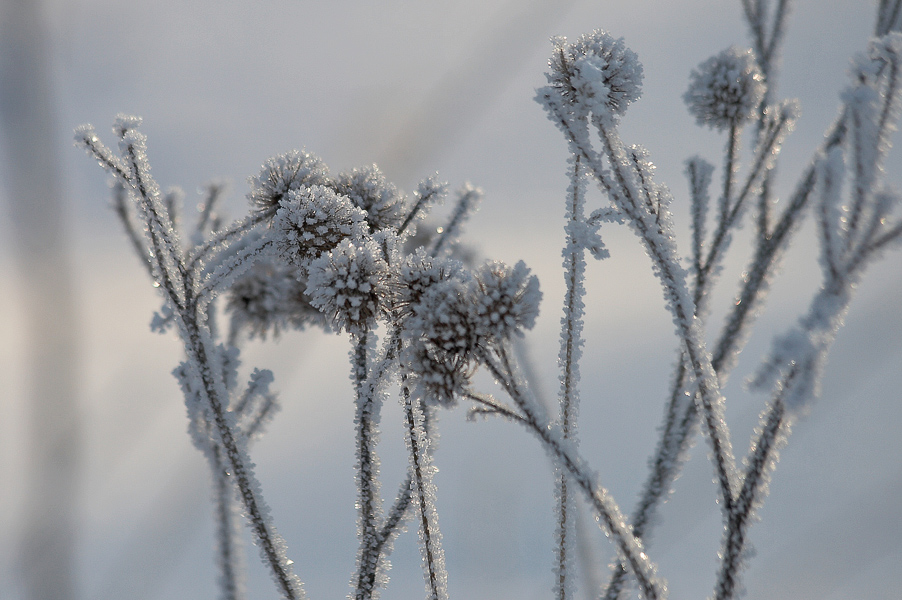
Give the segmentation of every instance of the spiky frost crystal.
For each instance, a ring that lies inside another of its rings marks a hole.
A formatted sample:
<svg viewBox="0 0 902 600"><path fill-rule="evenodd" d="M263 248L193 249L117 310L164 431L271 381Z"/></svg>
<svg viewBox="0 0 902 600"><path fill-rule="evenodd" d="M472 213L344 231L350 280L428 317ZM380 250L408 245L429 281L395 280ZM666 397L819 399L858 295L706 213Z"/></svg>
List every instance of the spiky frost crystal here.
<svg viewBox="0 0 902 600"><path fill-rule="evenodd" d="M695 117L699 125L706 125L719 130L725 130L734 125L739 125L751 118L763 98L766 88L763 77L751 50L731 47L703 62L691 72L689 88L683 97L691 114Z"/></svg>
<svg viewBox="0 0 902 600"><path fill-rule="evenodd" d="M386 301L389 295L390 285L389 269L377 245L370 240L356 243L347 238L332 250L311 263L309 268L307 292L311 299L311 304L323 312L337 328L358 336L375 327L377 317L387 310Z"/></svg>
<svg viewBox="0 0 902 600"><path fill-rule="evenodd" d="M282 201L291 191L315 185L325 185L329 182L328 168L318 156L302 151L293 150L287 153L270 158L263 166L259 174L248 178L251 190L248 197L253 209L271 218L279 208Z"/></svg>
<svg viewBox="0 0 902 600"><path fill-rule="evenodd" d="M275 238L275 247L281 258L296 267L305 268L309 262L332 250L343 240L361 238L366 214L346 196L338 194L330 188L317 185L312 187L292 190L281 200L272 225L272 234Z"/></svg>
<svg viewBox="0 0 902 600"><path fill-rule="evenodd" d="M546 74L549 85L569 104L582 106L595 113L603 111L622 116L629 104L640 97L643 78L643 69L637 55L625 45L623 38L615 38L600 29L581 35L576 42L568 44L565 38L555 38L552 56L549 62L550 72Z"/></svg>

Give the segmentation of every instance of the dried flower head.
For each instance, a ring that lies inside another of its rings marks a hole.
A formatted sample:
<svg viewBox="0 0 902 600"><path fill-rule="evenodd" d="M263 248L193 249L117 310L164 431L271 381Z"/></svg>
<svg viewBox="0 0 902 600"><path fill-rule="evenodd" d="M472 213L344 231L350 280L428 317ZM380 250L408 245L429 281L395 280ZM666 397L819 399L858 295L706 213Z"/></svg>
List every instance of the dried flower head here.
<svg viewBox="0 0 902 600"><path fill-rule="evenodd" d="M377 318L387 310L387 301L390 289L390 272L378 246L372 240L360 241L345 239L329 252L312 262L309 267L307 292L311 299L311 304L323 312L336 328L358 336L375 327Z"/></svg>
<svg viewBox="0 0 902 600"><path fill-rule="evenodd" d="M233 337L242 331L246 331L250 338L258 337L265 340L269 332L276 338L283 329L302 329L309 325L326 327L325 320L320 312L312 306L306 293L306 279L296 277L296 270L272 261L259 261L232 285L227 296L226 311L231 314L231 328Z"/></svg>
<svg viewBox="0 0 902 600"><path fill-rule="evenodd" d="M413 307L419 304L431 287L461 274L462 270L461 263L448 257L434 257L428 254L424 248L419 247L413 253L406 256L398 265L398 283L394 302L397 315L402 318L412 315Z"/></svg>
<svg viewBox="0 0 902 600"><path fill-rule="evenodd" d="M354 205L347 196L337 194L333 189L317 185L291 191L281 200L272 225L272 234L275 239L275 248L281 258L291 265L304 269L309 262L332 250L343 240L360 238L365 227L365 213Z"/></svg>
<svg viewBox="0 0 902 600"><path fill-rule="evenodd" d="M615 115L622 115L630 104L640 97L643 78L643 69L637 55L625 45L623 38L615 38L600 29L581 35L576 42L568 44L565 38L555 38L553 54L549 62L550 72L545 75L551 87L570 105L581 105L591 112L599 113L603 111Z"/></svg>
<svg viewBox="0 0 902 600"><path fill-rule="evenodd" d="M725 130L731 127L740 125L754 116L756 110L763 98L766 88L763 77L751 50L732 47L701 63L690 75L690 86L683 98L691 113L696 119L699 125L706 125L719 130Z"/></svg>
<svg viewBox="0 0 902 600"><path fill-rule="evenodd" d="M407 274L408 284L413 280L414 295L419 298L406 307L408 313L404 325L405 349L400 360L408 376L414 383L414 391L428 401L447 406L453 404L456 398L469 384L476 362L475 352L480 339L473 309L472 288L465 272L457 269L444 272L426 257L422 262L428 265L415 276L416 269L410 269Z"/></svg>
<svg viewBox="0 0 902 600"><path fill-rule="evenodd" d="M324 185L329 182L328 169L319 157L303 151L293 151L267 159L259 174L248 179L251 190L248 196L253 208L268 217L272 217L278 209L282 200L292 191L315 185Z"/></svg>
<svg viewBox="0 0 902 600"><path fill-rule="evenodd" d="M513 334L522 335L521 328L530 329L534 326L542 296L539 286L539 282L522 261L518 262L513 268L501 262L494 261L483 265L478 271L474 280L476 306L475 311L480 335L498 340L509 338Z"/></svg>
<svg viewBox="0 0 902 600"><path fill-rule="evenodd" d="M475 305L472 293L472 288L465 272L461 272L459 275L438 281L424 289L418 302L411 306L411 314L405 324L405 336L413 340L425 340L440 350L452 354L459 353L467 355L472 353L481 340L474 312Z"/></svg>
<svg viewBox="0 0 902 600"><path fill-rule="evenodd" d="M401 359L414 395L421 397L428 403L448 407L454 406L458 397L464 393L469 387L474 368L474 363L467 354L445 352L426 342L421 341L407 346L402 354Z"/></svg>
<svg viewBox="0 0 902 600"><path fill-rule="evenodd" d="M349 197L356 206L366 211L369 225L373 231L389 228L397 229L404 220L406 213L406 199L396 188L393 184L387 182L383 174L375 164L346 173L342 173L337 176L334 183L336 191Z"/></svg>

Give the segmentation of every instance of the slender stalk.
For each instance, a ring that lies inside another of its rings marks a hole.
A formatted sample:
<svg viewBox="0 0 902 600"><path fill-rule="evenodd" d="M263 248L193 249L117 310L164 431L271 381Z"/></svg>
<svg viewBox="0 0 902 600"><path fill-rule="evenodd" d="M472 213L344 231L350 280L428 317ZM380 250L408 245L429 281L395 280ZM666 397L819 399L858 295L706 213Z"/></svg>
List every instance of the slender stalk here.
<svg viewBox="0 0 902 600"><path fill-rule="evenodd" d="M246 463L226 416L211 369L210 355L201 340L201 335L194 318L182 319L184 331L185 348L189 358L189 363L197 366L205 395L212 412L216 429L244 505L250 526L260 547L262 557L272 571L278 587L286 600L298 600L304 597L300 582L290 569L290 563L284 555L284 542L265 517L269 510L255 491L259 486L251 470Z"/></svg>
<svg viewBox="0 0 902 600"><path fill-rule="evenodd" d="M380 553L377 548L379 538L378 461L375 451L379 406L378 408L375 391L367 385L368 359L368 333L364 333L355 341L355 348L352 354L354 379L357 396L356 424L358 505L358 535L360 546L358 557L358 568L355 585L355 598L359 600L367 600L374 597L377 584L376 578L379 565Z"/></svg>
<svg viewBox="0 0 902 600"><path fill-rule="evenodd" d="M126 186L134 192L139 213L143 218L151 246L154 276L174 310L188 361L201 384L201 399L210 409L216 434L243 502L250 527L255 537L265 564L271 569L278 588L286 600L299 600L305 596L301 584L292 571L284 550L285 543L268 520L268 508L256 491L260 487L227 418L224 400L226 393L214 366L215 361L204 309L208 303L204 303L195 295L192 274L185 266L184 259L165 210L160 203L157 185L150 177L143 158L143 136L134 131L123 132L124 152L130 168L126 169L89 129L82 129L79 134L81 141L92 154Z"/></svg>
<svg viewBox="0 0 902 600"><path fill-rule="evenodd" d="M240 539L237 535L236 516L233 506L232 497L233 490L226 467L223 463L219 447L213 445L210 452L212 459L212 469L214 481L217 549L218 558L217 562L220 570L219 580L221 600L243 600L245 596L238 567L241 563Z"/></svg>
<svg viewBox="0 0 902 600"><path fill-rule="evenodd" d="M735 511L731 517L725 535L725 541L715 593L715 600L728 600L733 597L737 591L741 569L742 555L747 543L747 532L752 520L755 505L767 480L767 470L773 467L773 461L780 442L780 430L784 427L786 412L781 393L790 386L795 376L795 371L791 371L778 388L780 390L764 414L759 436L752 446L743 480L743 485L737 498Z"/></svg>
<svg viewBox="0 0 902 600"><path fill-rule="evenodd" d="M616 503L604 488L597 483L596 476L586 467L585 463L569 442L564 440L558 428L550 426L541 415L541 409L523 389L505 351L502 347L499 351L500 366L485 349L480 351L481 361L501 384L523 413L523 424L538 437L552 457L561 463L593 506L599 517L599 526L608 532L633 573L645 598L649 600L654 600L666 597L666 587L657 577L654 566L645 553L640 540L634 535Z"/></svg>
<svg viewBox="0 0 902 600"><path fill-rule="evenodd" d="M563 251L566 287L562 325L560 359L561 364L560 421L564 439L575 438L578 406L579 359L581 355L583 306L585 266L584 249L576 236L576 228L584 223L581 156L571 158L573 166L566 213L569 218L567 228L567 242ZM555 596L559 600L570 598L572 561L571 555L575 533L572 512L576 509L573 499L569 494L567 473L559 466L556 471L557 527L556 571Z"/></svg>
<svg viewBox="0 0 902 600"><path fill-rule="evenodd" d="M641 212L637 194L625 165L624 153L618 138L600 118L595 118L595 124L600 134L620 192L614 197L623 203L621 208L629 217L655 266L655 271L663 286L669 306L675 318L677 329L698 393L696 400L702 413L705 427L712 450L712 458L720 487L723 511L725 516L730 513L736 487L735 461L729 436L723 416L723 399L720 394L719 383L705 348L699 322L695 317L695 305L688 292L674 249L663 236L655 235ZM599 179L603 176L602 166L585 154L590 167Z"/></svg>
<svg viewBox="0 0 902 600"><path fill-rule="evenodd" d="M726 222L732 205L732 198L734 182L738 168L738 161L737 156L739 148L740 133L740 125L735 119L730 126L730 130L727 144L723 178L723 195L721 199L721 217L722 221Z"/></svg>
<svg viewBox="0 0 902 600"><path fill-rule="evenodd" d="M431 459L428 449L424 444L428 444L424 426L424 416L420 407L411 397L409 391L404 388L404 406L410 462L419 515L419 525L423 556L424 573L429 600L445 600L447 596L446 584L447 577L435 503L435 494L432 476L434 469L431 464Z"/></svg>

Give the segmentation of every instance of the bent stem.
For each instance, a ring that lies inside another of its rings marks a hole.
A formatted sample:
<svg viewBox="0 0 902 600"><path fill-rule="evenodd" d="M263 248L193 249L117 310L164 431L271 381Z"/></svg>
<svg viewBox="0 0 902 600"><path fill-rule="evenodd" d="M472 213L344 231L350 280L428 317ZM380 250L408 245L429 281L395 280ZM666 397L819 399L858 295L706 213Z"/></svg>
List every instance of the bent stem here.
<svg viewBox="0 0 902 600"><path fill-rule="evenodd" d="M635 576L645 598L649 600L658 600L666 597L666 587L656 574L656 569L645 554L641 541L635 536L616 503L596 480L596 476L587 467L584 461L572 447L569 441L564 440L559 429L550 425L541 415L542 410L526 392L511 364L502 343L497 349L500 365L485 348L478 351L480 359L523 413L522 423L537 436L551 456L561 464L595 509L599 517L599 526L610 534L619 552Z"/></svg>

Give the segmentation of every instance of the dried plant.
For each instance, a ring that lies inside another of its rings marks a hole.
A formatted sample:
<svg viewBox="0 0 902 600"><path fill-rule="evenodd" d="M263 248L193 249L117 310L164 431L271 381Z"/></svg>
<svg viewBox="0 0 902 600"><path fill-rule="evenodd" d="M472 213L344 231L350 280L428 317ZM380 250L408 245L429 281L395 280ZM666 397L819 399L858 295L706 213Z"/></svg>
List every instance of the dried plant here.
<svg viewBox="0 0 902 600"><path fill-rule="evenodd" d="M825 361L865 268L902 239L898 193L886 183L883 168L899 115L902 44L899 1L880 1L875 39L854 63L838 116L779 213L770 180L785 139L800 114L795 101L778 101L773 83L790 1L742 0L743 13L752 34L752 49L725 49L693 70L684 100L698 123L727 134L720 188L712 192L715 167L697 156L686 160L691 226L688 257L678 251L670 188L657 181L650 151L622 140L619 123L642 94L643 68L625 42L599 29L572 41L554 39L547 80L535 97L564 136L570 152L563 265L566 288L561 326L559 409L547 415L518 361L515 343L536 322L541 296L538 280L525 265L460 260L457 236L483 194L468 184L455 193L453 213L436 236L415 235L421 219L448 193L448 186L427 178L411 197L399 192L374 165L333 176L319 157L297 151L271 158L250 181L249 215L226 226L212 216L220 189L212 186L193 234L186 236L177 219L178 197L163 193L151 175L139 118L120 116L114 125L120 152L107 148L89 125L78 129L77 140L116 180L115 206L132 242L165 299L153 327L178 331L186 357L174 372L184 392L194 444L207 456L216 486L221 597L232 600L244 597L235 510L240 508L282 597L299 600L305 593L270 516L247 449L277 407L270 371L254 370L243 386L236 375L242 341L314 326L347 335L355 403L358 554L350 585L354 599L375 598L386 585L392 543L409 521L419 530L427 599L449 597L432 462L437 411L466 402L471 416L502 417L529 430L552 458L556 471L555 598L566 600L575 594L576 494L584 496L615 548L614 570L599 597L624 598L632 584L643 598L665 598L668 589L645 545L655 514L681 469L694 436L701 430L709 445L723 525L723 540L713 598L736 598L748 549L748 529L767 493L767 484L794 420L813 403ZM609 257L599 230L628 225L651 260L679 339L678 359L659 440L641 499L627 517L580 452L578 418L584 320L586 252L598 260ZM769 395L746 456L736 459L722 388L744 347L783 256L808 211L817 219L824 282L795 326L777 339L749 386ZM395 392L402 406L409 466L393 500L384 507L378 448L382 403ZM748 216L756 225L747 267L724 326L713 330L708 322L712 290L735 232ZM495 379L500 399L477 389L473 376L481 368ZM599 207L587 209L589 183L601 190ZM747 157L740 142L742 133L753 141ZM230 320L224 335L216 317Z"/></svg>

